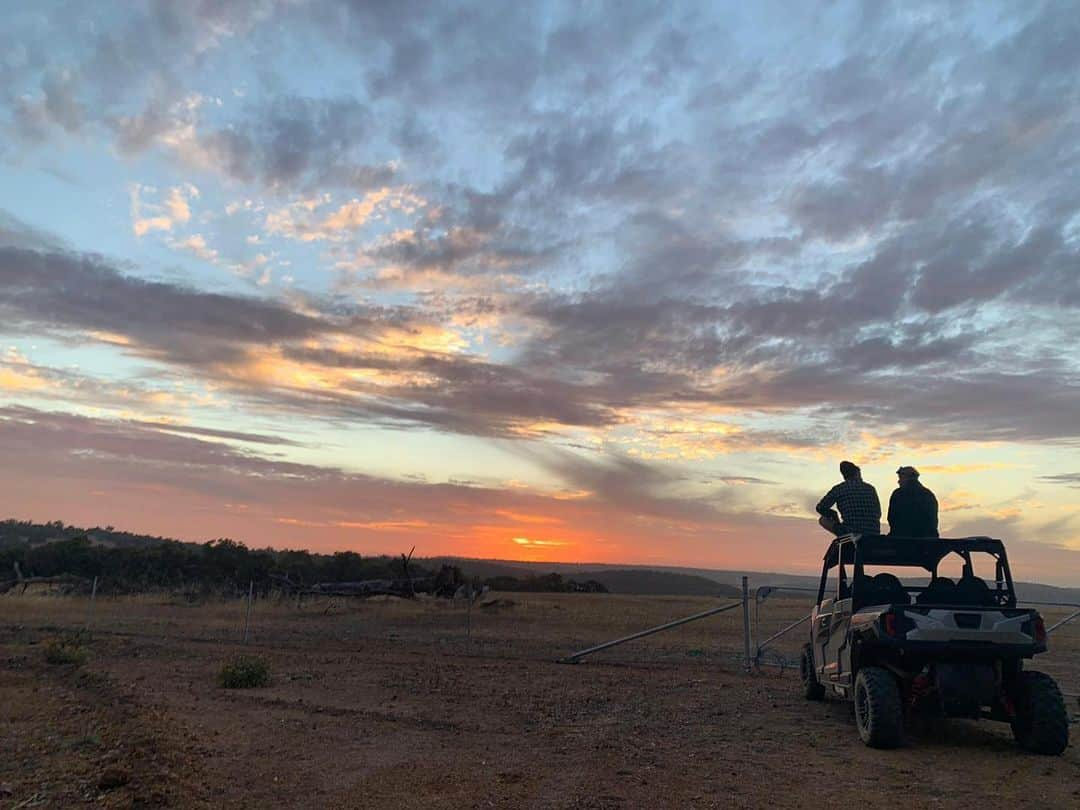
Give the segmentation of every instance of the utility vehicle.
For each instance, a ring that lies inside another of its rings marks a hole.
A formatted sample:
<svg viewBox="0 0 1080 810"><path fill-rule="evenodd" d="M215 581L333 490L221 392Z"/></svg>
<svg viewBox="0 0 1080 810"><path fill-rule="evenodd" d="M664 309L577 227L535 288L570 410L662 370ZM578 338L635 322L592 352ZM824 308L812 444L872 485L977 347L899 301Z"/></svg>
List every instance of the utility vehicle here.
<svg viewBox="0 0 1080 810"><path fill-rule="evenodd" d="M1024 662L1048 649L1045 622L1037 610L1019 608L1003 542L983 536L959 539L913 538L855 534L836 538L826 551L816 604L811 615L810 639L803 649L800 667L804 697L818 701L828 693L853 701L859 737L871 747L890 748L902 743L905 723L918 711L953 717L986 718L1010 723L1016 740L1024 749L1044 754L1062 754L1068 743L1069 723L1062 694L1050 675L1025 669ZM991 578L989 583L976 575L976 565Z"/></svg>

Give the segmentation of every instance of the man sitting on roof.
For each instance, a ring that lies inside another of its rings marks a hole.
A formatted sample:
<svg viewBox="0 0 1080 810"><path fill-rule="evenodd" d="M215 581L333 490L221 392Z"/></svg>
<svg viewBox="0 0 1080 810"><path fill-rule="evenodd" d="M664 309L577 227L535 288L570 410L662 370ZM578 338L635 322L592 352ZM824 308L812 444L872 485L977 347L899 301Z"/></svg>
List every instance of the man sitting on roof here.
<svg viewBox="0 0 1080 810"><path fill-rule="evenodd" d="M900 537L938 537L938 504L934 493L919 482L919 472L912 466L902 466L897 471L899 486L891 495L888 513L888 520L890 527L890 535Z"/></svg>
<svg viewBox="0 0 1080 810"><path fill-rule="evenodd" d="M854 533L879 535L881 511L880 504L875 488L861 479L861 469L849 460L840 463L840 472L845 480L832 488L816 506L816 510L820 515L819 524L828 531L837 536ZM833 508L834 504L840 511L839 517Z"/></svg>

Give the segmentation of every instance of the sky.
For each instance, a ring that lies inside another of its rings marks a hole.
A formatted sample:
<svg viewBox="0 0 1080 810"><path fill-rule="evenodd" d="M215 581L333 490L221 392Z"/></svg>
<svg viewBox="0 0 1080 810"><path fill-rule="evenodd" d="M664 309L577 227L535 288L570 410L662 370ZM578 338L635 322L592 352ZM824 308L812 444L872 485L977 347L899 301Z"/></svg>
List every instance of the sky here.
<svg viewBox="0 0 1080 810"><path fill-rule="evenodd" d="M196 540L230 536L248 545L415 554L815 572L826 541L812 508L850 458L887 504L899 465L915 465L940 501L942 534L1002 536L1018 578L1080 585L1080 29L1072 3L415 3L404 0L4 2L0 65L0 516L106 526Z"/></svg>

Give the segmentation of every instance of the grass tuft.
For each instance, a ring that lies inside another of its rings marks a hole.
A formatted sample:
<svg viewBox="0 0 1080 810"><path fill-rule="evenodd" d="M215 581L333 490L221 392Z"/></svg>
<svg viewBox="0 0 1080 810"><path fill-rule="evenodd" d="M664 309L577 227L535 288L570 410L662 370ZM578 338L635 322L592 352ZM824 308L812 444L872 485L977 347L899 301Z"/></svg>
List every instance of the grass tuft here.
<svg viewBox="0 0 1080 810"><path fill-rule="evenodd" d="M53 665L72 665L77 666L82 664L86 661L87 653L81 638L76 635L49 638L44 645L44 654L46 662Z"/></svg>
<svg viewBox="0 0 1080 810"><path fill-rule="evenodd" d="M218 675L218 683L225 688L236 689L253 688L265 686L270 682L270 671L268 663L262 657L248 656L239 656L228 661L223 665Z"/></svg>

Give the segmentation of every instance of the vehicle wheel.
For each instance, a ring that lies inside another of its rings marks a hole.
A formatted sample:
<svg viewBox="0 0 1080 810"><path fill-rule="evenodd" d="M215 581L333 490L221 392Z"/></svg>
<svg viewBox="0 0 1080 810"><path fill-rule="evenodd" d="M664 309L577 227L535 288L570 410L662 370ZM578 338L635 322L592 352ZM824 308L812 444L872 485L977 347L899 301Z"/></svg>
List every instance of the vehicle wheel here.
<svg viewBox="0 0 1080 810"><path fill-rule="evenodd" d="M894 748L901 744L903 737L903 709L899 687L893 675L884 668L870 666L861 668L856 679L854 697L856 721L860 737L867 745L877 748Z"/></svg>
<svg viewBox="0 0 1080 810"><path fill-rule="evenodd" d="M1044 673L1033 671L1020 672L1013 695L1017 715L1011 724L1015 740L1025 749L1039 754L1060 755L1068 745L1068 717L1063 697L1054 679Z"/></svg>
<svg viewBox="0 0 1080 810"><path fill-rule="evenodd" d="M804 696L806 699L818 701L823 699L826 690L818 681L814 664L812 646L806 643L803 648L800 660L800 671Z"/></svg>

